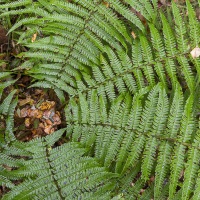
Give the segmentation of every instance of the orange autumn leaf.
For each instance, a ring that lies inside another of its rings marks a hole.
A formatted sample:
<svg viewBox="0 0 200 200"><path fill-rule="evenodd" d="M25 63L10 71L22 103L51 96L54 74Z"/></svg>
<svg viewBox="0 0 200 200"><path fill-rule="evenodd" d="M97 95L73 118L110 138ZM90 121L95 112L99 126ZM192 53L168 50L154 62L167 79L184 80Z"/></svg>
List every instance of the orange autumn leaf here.
<svg viewBox="0 0 200 200"><path fill-rule="evenodd" d="M45 120L45 121L47 125L53 125L52 121L48 119Z"/></svg>
<svg viewBox="0 0 200 200"><path fill-rule="evenodd" d="M46 127L45 125L44 131L47 135L48 134L52 133L51 128L52 130L52 125L47 125Z"/></svg>
<svg viewBox="0 0 200 200"><path fill-rule="evenodd" d="M41 123L39 124L39 128L40 128L44 129L45 127L43 123Z"/></svg>
<svg viewBox="0 0 200 200"><path fill-rule="evenodd" d="M32 132L32 134L36 135L37 131L37 129L34 129L30 132Z"/></svg>
<svg viewBox="0 0 200 200"><path fill-rule="evenodd" d="M47 102L43 102L40 106L40 110L48 110L52 108L53 106L54 108L55 102L53 101L45 101Z"/></svg>
<svg viewBox="0 0 200 200"><path fill-rule="evenodd" d="M36 117L36 118L40 119L38 118L42 118L43 114L44 113L40 110L38 110Z"/></svg>

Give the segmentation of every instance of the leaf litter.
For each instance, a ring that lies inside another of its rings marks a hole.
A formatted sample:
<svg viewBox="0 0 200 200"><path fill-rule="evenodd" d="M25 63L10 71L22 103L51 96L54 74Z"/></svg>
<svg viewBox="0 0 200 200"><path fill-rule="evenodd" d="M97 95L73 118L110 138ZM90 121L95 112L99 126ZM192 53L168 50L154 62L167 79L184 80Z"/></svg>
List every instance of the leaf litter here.
<svg viewBox="0 0 200 200"><path fill-rule="evenodd" d="M57 104L56 99L54 100L50 100L49 101L50 97L47 91L40 89L34 88L30 88L32 89L26 89L23 93L19 99L17 108L15 114L15 123L18 128L18 133L17 131L16 136L19 140L24 141L28 141L32 139L37 137L41 137L52 133L59 129L58 128L58 127L61 123L61 115L59 111L57 109Z"/></svg>

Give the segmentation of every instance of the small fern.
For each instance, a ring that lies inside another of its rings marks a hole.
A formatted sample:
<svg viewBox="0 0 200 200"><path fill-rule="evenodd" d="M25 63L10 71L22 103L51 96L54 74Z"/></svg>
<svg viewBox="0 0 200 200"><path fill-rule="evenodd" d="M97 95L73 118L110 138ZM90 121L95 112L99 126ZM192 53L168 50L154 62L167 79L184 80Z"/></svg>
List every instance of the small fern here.
<svg viewBox="0 0 200 200"><path fill-rule="evenodd" d="M1 17L12 16L22 16L11 28L9 33L16 32L20 35L18 41L20 45L24 46L29 50L18 55L25 60L20 67L0 73L0 98L5 88L17 81L12 79L12 73L18 71L32 77L34 82L31 87L52 88L65 106L66 128L59 130L51 135L24 143L17 141L13 132L13 114L17 103L16 90L12 91L0 104L0 113L6 120L6 128L1 139L1 154L0 183L11 189L2 199L152 199L185 199L191 199L196 200L200 198L199 158L200 160L199 115L200 101L199 96L200 58L193 58L190 54L191 50L199 46L200 39L199 35L200 27L195 11L190 2L186 1L187 16L182 16L186 10L181 10L178 4L172 2L168 13L158 8L158 1L124 0L126 1L115 0L109 1L75 0L68 2L61 0L19 0L17 1L7 1L0 4ZM64 133L69 142L58 147L53 145ZM14 170L8 171L4 165L5 163ZM13 184L15 180L21 180L18 185ZM66 92L69 99L65 99Z"/></svg>

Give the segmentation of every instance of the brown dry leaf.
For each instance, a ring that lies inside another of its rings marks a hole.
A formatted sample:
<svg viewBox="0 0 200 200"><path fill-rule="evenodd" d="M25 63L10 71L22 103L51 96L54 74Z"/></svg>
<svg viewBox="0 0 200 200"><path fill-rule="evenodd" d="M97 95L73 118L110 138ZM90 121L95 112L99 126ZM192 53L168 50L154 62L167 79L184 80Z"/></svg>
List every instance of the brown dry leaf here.
<svg viewBox="0 0 200 200"><path fill-rule="evenodd" d="M38 111L36 117L36 118L40 119L38 118L42 118L43 114L43 111L39 110Z"/></svg>
<svg viewBox="0 0 200 200"><path fill-rule="evenodd" d="M51 132L52 125L48 125L46 126L45 127L44 131L46 134L50 134Z"/></svg>
<svg viewBox="0 0 200 200"><path fill-rule="evenodd" d="M31 125L31 119L29 118L25 118L25 126L28 127Z"/></svg>
<svg viewBox="0 0 200 200"><path fill-rule="evenodd" d="M39 128L40 128L44 129L45 127L43 123L41 123L39 124Z"/></svg>
<svg viewBox="0 0 200 200"><path fill-rule="evenodd" d="M31 41L32 42L34 42L35 41L37 37L37 33L33 34Z"/></svg>
<svg viewBox="0 0 200 200"><path fill-rule="evenodd" d="M52 128L51 127L50 134L54 132L56 131L54 130L56 129Z"/></svg>
<svg viewBox="0 0 200 200"><path fill-rule="evenodd" d="M105 8L109 8L109 6L110 6L108 2L103 2L103 4L107 7Z"/></svg>
<svg viewBox="0 0 200 200"><path fill-rule="evenodd" d="M31 129L32 134L36 135L37 131L37 129L33 129L32 131Z"/></svg>
<svg viewBox="0 0 200 200"><path fill-rule="evenodd" d="M52 121L48 119L45 120L45 121L47 125L53 125Z"/></svg>
<svg viewBox="0 0 200 200"><path fill-rule="evenodd" d="M44 91L40 89L36 89L35 91L35 95L43 95Z"/></svg>
<svg viewBox="0 0 200 200"><path fill-rule="evenodd" d="M193 59L194 58L198 58L200 55L200 48L199 47L195 47L190 53Z"/></svg>
<svg viewBox="0 0 200 200"><path fill-rule="evenodd" d="M24 118L25 117L28 115L27 108L23 108L20 112L20 117Z"/></svg>
<svg viewBox="0 0 200 200"><path fill-rule="evenodd" d="M29 109L29 117L36 118L36 117L38 114L38 110L36 109Z"/></svg>
<svg viewBox="0 0 200 200"><path fill-rule="evenodd" d="M19 102L19 106L22 106L28 104L33 105L34 101L34 100L29 97L25 98L27 99L20 99Z"/></svg>
<svg viewBox="0 0 200 200"><path fill-rule="evenodd" d="M45 101L47 102L43 102L40 106L40 109L43 110L48 110L52 108L55 104L55 102L53 101Z"/></svg>
<svg viewBox="0 0 200 200"><path fill-rule="evenodd" d="M35 138L43 135L43 129L39 128L35 129L32 130L33 138Z"/></svg>
<svg viewBox="0 0 200 200"><path fill-rule="evenodd" d="M43 118L45 119L49 119L52 111L51 110L47 110L43 112Z"/></svg>
<svg viewBox="0 0 200 200"><path fill-rule="evenodd" d="M7 169L5 170L12 171L13 168L5 164L3 164L3 167Z"/></svg>
<svg viewBox="0 0 200 200"><path fill-rule="evenodd" d="M56 113L60 118L61 116L59 111L56 111Z"/></svg>
<svg viewBox="0 0 200 200"><path fill-rule="evenodd" d="M144 25L148 24L147 23L146 18L139 12L132 7L130 8L131 12L132 12L139 18Z"/></svg>
<svg viewBox="0 0 200 200"><path fill-rule="evenodd" d="M131 34L134 39L136 39L137 36L136 35L132 30Z"/></svg>
<svg viewBox="0 0 200 200"><path fill-rule="evenodd" d="M53 118L54 124L55 125L57 125L61 124L61 120L59 115L57 114L56 114L51 118Z"/></svg>

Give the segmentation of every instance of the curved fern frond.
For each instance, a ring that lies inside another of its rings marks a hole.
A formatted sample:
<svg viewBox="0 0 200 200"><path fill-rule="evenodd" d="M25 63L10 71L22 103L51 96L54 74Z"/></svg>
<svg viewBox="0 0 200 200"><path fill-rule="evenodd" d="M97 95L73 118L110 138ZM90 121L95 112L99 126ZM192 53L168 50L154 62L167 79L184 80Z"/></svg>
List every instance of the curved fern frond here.
<svg viewBox="0 0 200 200"><path fill-rule="evenodd" d="M199 157L199 128L198 123L200 104L199 96L200 70L200 60L197 55L190 55L191 50L199 47L199 25L193 5L186 0L187 14L174 2L167 9L166 14L164 5L162 13L157 0L150 1L134 0L114 0L110 1L92 0L75 0L71 1L57 0L20 0L13 2L9 0L0 4L1 17L17 16L15 24L11 27L9 32L17 32L19 36L18 43L27 49L17 56L25 59L24 63L12 71L22 73L33 78L32 87L52 88L65 106L65 118L66 128L46 137L24 143L17 141L13 132L13 115L17 102L16 92L14 89L6 98L3 94L4 89L14 83L11 72L1 72L0 77L0 95L3 99L0 104L0 114L5 118L6 126L2 136L0 170L1 183L9 187L11 191L4 195L3 199L66 199L161 199L199 199ZM66 129L67 143L57 147L53 145L61 136ZM6 163L14 170L8 171L2 163ZM18 186L13 185L13 180L21 180Z"/></svg>
<svg viewBox="0 0 200 200"><path fill-rule="evenodd" d="M37 139L24 146L31 153L31 159L25 160L20 159L20 162L23 163L23 167L19 165L18 169L12 171L11 176L20 177L24 177L24 181L17 186L14 187L10 193L4 195L3 199L20 199L33 198L37 197L38 198L63 199L67 197L71 199L81 198L88 199L88 198L95 199L95 198L102 199L109 199L109 191L114 187L113 183L107 181L116 177L116 175L106 171L106 169L100 166L95 159L84 156L87 150L80 147L80 145L76 143L72 143L61 146L63 147L52 148L52 146L57 139L64 133L60 130L49 136L44 139ZM78 188L73 186L76 182ZM42 192L45 187L46 193ZM9 151L9 147L7 147L6 151ZM38 183L41 186L38 188ZM104 195L101 194L103 191Z"/></svg>

